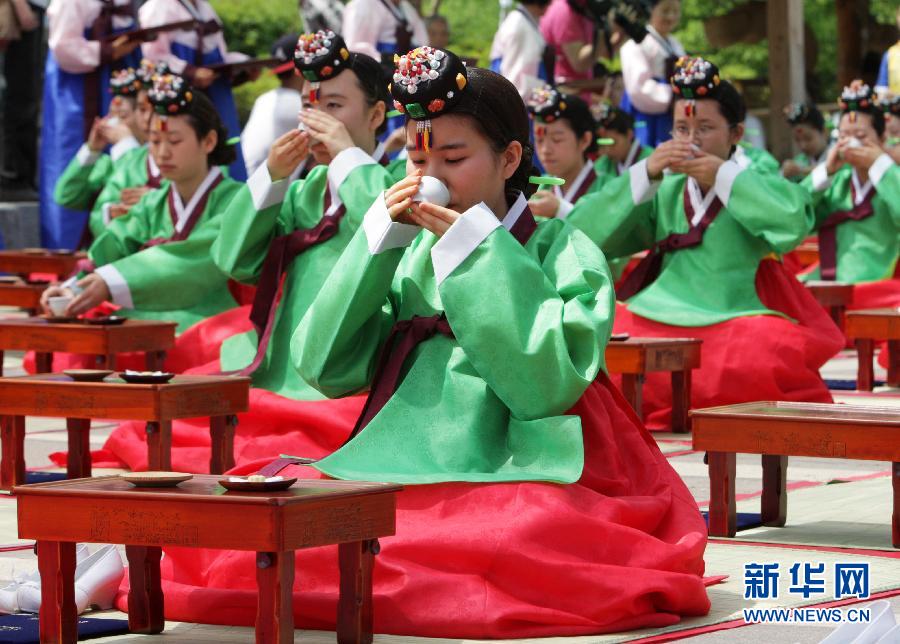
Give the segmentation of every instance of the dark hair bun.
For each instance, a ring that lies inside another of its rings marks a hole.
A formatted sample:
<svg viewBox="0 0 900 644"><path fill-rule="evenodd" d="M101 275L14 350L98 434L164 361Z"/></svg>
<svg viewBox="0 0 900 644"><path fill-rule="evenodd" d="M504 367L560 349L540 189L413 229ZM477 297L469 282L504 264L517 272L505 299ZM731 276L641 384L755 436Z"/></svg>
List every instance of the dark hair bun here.
<svg viewBox="0 0 900 644"><path fill-rule="evenodd" d="M559 92L554 88L550 86L544 86L533 89L526 100L526 106L529 112L535 118L546 123L551 123L563 116L564 113L568 107L567 101L569 97Z"/></svg>
<svg viewBox="0 0 900 644"><path fill-rule="evenodd" d="M157 114L168 116L182 114L188 112L194 97L194 91L183 77L172 74L167 74L160 76L155 76L151 87L148 92L148 97Z"/></svg>
<svg viewBox="0 0 900 644"><path fill-rule="evenodd" d="M135 69L131 68L120 69L113 71L110 79L109 90L114 96L125 97L133 97L143 88L143 84L141 80L138 76Z"/></svg>
<svg viewBox="0 0 900 644"><path fill-rule="evenodd" d="M675 64L675 71L670 80L674 94L681 98L691 100L714 97L718 92L721 81L718 68L712 63L700 57L691 57L683 56Z"/></svg>
<svg viewBox="0 0 900 644"><path fill-rule="evenodd" d="M814 104L796 102L785 106L784 111L786 120L790 125L795 126L806 124L814 127L820 130L824 129L824 117L821 112Z"/></svg>
<svg viewBox="0 0 900 644"><path fill-rule="evenodd" d="M167 63L163 61L153 61L146 58L142 60L140 66L135 71L136 76L142 83L144 88L150 88L155 77L166 75L172 73Z"/></svg>
<svg viewBox="0 0 900 644"><path fill-rule="evenodd" d="M425 120L436 117L452 109L458 102L468 83L467 70L459 57L449 51L427 47L419 47L402 56L395 56L396 68L389 88L397 110L415 120Z"/></svg>
<svg viewBox="0 0 900 644"><path fill-rule="evenodd" d="M350 53L342 37L329 30L320 30L314 33L305 33L300 35L294 53L294 65L304 78L311 82L321 82L335 76L346 67L350 57Z"/></svg>
<svg viewBox="0 0 900 644"><path fill-rule="evenodd" d="M900 95L896 95L890 98L884 98L878 104L882 111L887 115L891 115L895 117L900 117Z"/></svg>
<svg viewBox="0 0 900 644"><path fill-rule="evenodd" d="M634 130L634 117L630 114L618 108L607 102L603 102L595 109L594 114L598 127L619 132L625 134L630 130Z"/></svg>

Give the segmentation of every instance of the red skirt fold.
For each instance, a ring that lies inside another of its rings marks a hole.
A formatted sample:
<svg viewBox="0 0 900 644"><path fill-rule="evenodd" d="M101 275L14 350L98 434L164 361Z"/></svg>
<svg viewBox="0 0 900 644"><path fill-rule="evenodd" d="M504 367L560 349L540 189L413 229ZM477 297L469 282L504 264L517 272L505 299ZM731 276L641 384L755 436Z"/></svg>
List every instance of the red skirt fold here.
<svg viewBox="0 0 900 644"><path fill-rule="evenodd" d="M503 638L579 635L671 625L684 616L705 615L710 608L703 581L706 528L692 496L617 391L603 378L591 386L571 411L582 417L586 457L582 480L570 485L528 482L485 484L451 483L407 486L398 496L396 536L384 538L374 571L375 632L434 637ZM168 548L162 561L166 618L204 623L253 625L257 599L254 553ZM297 628L334 629L338 592L336 546L297 551L293 612ZM274 452L302 453L311 442L308 428L287 434ZM293 466L284 473L309 478L322 477L314 468ZM243 473L256 471L268 458L236 469ZM127 597L120 593L118 607L127 609Z"/></svg>
<svg viewBox="0 0 900 644"><path fill-rule="evenodd" d="M757 293L765 307L785 313L797 322L772 315L740 317L710 326L696 327L674 326L650 320L631 313L625 305L617 304L614 333L627 333L635 337L691 337L703 340L700 368L692 373L691 407L700 408L760 400L832 402L832 398L818 370L844 346L843 335L824 310L805 288L775 260L764 260L760 265L756 278ZM646 425L655 431L670 428L672 400L669 373L647 373L644 389L643 409Z"/></svg>

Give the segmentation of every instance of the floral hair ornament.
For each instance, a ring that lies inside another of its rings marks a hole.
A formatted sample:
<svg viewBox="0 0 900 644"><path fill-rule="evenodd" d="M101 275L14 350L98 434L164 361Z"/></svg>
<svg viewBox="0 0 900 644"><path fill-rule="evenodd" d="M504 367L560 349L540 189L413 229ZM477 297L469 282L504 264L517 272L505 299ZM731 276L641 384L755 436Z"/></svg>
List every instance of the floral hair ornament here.
<svg viewBox="0 0 900 644"><path fill-rule="evenodd" d="M852 81L850 85L844 88L838 100L839 106L843 114L849 114L851 122L856 123L858 112L872 112L875 107L875 102L874 95L870 87L861 80L857 79Z"/></svg>
<svg viewBox="0 0 900 644"><path fill-rule="evenodd" d="M167 131L167 123L168 117L186 113L189 109L194 97L193 90L183 77L172 74L167 74L159 76L155 76L153 84L148 93L148 97L158 117L156 121L156 128L160 131Z"/></svg>
<svg viewBox="0 0 900 644"><path fill-rule="evenodd" d="M887 118L900 118L900 94L889 97L884 97L879 101L878 105Z"/></svg>
<svg viewBox="0 0 900 644"><path fill-rule="evenodd" d="M310 84L308 99L310 104L318 103L318 98L320 83L336 76L349 64L350 53L342 37L330 30L320 30L314 33L305 33L300 35L294 53L294 65L297 70Z"/></svg>
<svg viewBox="0 0 900 644"><path fill-rule="evenodd" d="M429 152L434 143L431 119L451 111L458 101L468 83L466 69L461 59L452 52L425 46L415 49L402 56L395 56L396 66L389 89L394 101L394 108L417 122L416 149Z"/></svg>
<svg viewBox="0 0 900 644"><path fill-rule="evenodd" d="M167 63L160 61L154 61L144 58L141 62L140 66L135 69L135 74L145 88L150 88L153 83L154 77L172 73L169 68Z"/></svg>
<svg viewBox="0 0 900 644"><path fill-rule="evenodd" d="M113 97L113 103L116 104L124 97L134 97L143 87L143 83L133 68L127 68L119 70L113 71L110 80L109 90Z"/></svg>
<svg viewBox="0 0 900 644"><path fill-rule="evenodd" d="M685 100L685 116L690 117L694 115L696 110L696 100L706 98L712 98L716 96L721 80L718 68L712 63L700 57L692 57L682 56L675 64L675 72L670 79L670 83L675 96Z"/></svg>
<svg viewBox="0 0 900 644"><path fill-rule="evenodd" d="M809 118L810 112L808 105L806 103L794 102L785 106L783 111L787 122L791 125L794 126L804 123Z"/></svg>

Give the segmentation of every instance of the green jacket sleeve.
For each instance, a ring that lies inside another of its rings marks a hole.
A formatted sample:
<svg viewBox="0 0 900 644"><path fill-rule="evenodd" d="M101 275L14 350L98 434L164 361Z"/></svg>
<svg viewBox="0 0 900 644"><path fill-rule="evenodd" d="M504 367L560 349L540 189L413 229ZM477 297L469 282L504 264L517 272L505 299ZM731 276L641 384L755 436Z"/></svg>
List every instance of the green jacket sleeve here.
<svg viewBox="0 0 900 644"><path fill-rule="evenodd" d="M85 210L91 207L94 200L101 191L112 170L113 165L109 155L103 154L93 163L83 165L77 156L72 159L58 180L54 192L54 200L61 206L75 210Z"/></svg>
<svg viewBox="0 0 900 644"><path fill-rule="evenodd" d="M105 229L102 234L95 239L88 251L90 257L97 266L105 265L138 252L143 244L152 237L149 219L152 204L157 202L162 197L151 192L146 195L130 209L129 213L112 221Z"/></svg>
<svg viewBox="0 0 900 644"><path fill-rule="evenodd" d="M726 206L735 219L751 234L764 240L777 252L784 253L796 247L812 230L815 217L809 192L777 175L759 173L752 170L744 170L737 175L733 182ZM716 190L720 190L718 177Z"/></svg>
<svg viewBox="0 0 900 644"><path fill-rule="evenodd" d="M562 414L574 404L604 366L604 352L612 327L615 306L612 279L602 254L581 232L569 230L560 222L560 229L539 263L504 227L495 228L440 285L439 290L448 320L457 340L480 375L517 418L527 420ZM551 220L542 226L557 225Z"/></svg>
<svg viewBox="0 0 900 644"><path fill-rule="evenodd" d="M884 173L875 187L877 193L888 208L895 226L900 228L900 167L895 163Z"/></svg>
<svg viewBox="0 0 900 644"><path fill-rule="evenodd" d="M649 248L655 242L656 218L656 198L649 198L655 188L647 179L645 186L641 181L646 175L646 163L639 163L632 167L629 171L607 182L598 192L590 193L579 199L566 221L586 234L588 238L601 248L606 256L611 258L627 256ZM642 188L646 196L640 203L635 203L635 191Z"/></svg>
<svg viewBox="0 0 900 644"><path fill-rule="evenodd" d="M370 252L364 227L360 227L336 264L328 283L322 288L293 335L291 347L293 361L300 375L312 386L330 398L337 398L364 390L370 383L380 351L396 319L396 304L391 294L392 280L404 253L404 248L395 248L376 254Z"/></svg>

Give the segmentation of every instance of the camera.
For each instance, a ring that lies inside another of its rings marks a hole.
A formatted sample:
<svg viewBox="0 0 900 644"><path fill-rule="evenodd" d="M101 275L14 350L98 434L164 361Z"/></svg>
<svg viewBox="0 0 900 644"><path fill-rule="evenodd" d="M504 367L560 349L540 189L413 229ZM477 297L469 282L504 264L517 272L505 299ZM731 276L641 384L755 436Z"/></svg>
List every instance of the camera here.
<svg viewBox="0 0 900 644"><path fill-rule="evenodd" d="M582 0L582 7L584 11L599 27L608 32L612 30L611 20L632 39L639 44L647 35L646 25L649 20L653 7L652 0Z"/></svg>

